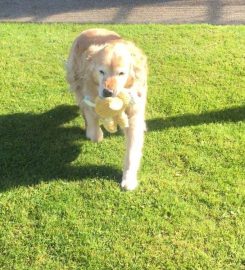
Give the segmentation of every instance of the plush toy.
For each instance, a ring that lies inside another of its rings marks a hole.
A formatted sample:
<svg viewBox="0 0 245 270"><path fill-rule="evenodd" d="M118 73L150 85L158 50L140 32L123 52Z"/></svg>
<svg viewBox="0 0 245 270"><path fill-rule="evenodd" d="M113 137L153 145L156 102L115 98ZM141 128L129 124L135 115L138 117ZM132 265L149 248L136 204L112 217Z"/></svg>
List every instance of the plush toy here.
<svg viewBox="0 0 245 270"><path fill-rule="evenodd" d="M115 133L117 131L117 127L118 125L123 129L128 127L129 126L128 119L127 114L126 116L125 109L127 108L131 101L131 97L126 91L122 91L117 97L111 97L103 98L98 96L95 100L95 103L93 103L86 98L84 100L86 104L94 108L95 111L100 118L100 120L106 130L111 133Z"/></svg>

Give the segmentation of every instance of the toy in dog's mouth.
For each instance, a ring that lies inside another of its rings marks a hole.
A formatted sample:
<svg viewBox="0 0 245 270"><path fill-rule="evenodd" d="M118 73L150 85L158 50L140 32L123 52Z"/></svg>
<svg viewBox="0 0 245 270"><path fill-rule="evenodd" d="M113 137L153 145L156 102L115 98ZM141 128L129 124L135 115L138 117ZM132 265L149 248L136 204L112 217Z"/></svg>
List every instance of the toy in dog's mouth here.
<svg viewBox="0 0 245 270"><path fill-rule="evenodd" d="M118 111L122 109L123 105L123 101L121 99L115 98L111 98L113 99L109 104L109 108L114 111Z"/></svg>
<svg viewBox="0 0 245 270"><path fill-rule="evenodd" d="M128 117L126 113L125 112L126 108L130 105L131 101L131 96L126 92L122 92L116 97L109 97L103 98L99 96L97 97L96 98L94 103L88 98L90 97L85 97L83 100L85 104L91 107L93 107L95 112L98 116L105 129L111 133L113 133L117 131L117 126L119 126L123 129L128 127L129 126L128 121Z"/></svg>

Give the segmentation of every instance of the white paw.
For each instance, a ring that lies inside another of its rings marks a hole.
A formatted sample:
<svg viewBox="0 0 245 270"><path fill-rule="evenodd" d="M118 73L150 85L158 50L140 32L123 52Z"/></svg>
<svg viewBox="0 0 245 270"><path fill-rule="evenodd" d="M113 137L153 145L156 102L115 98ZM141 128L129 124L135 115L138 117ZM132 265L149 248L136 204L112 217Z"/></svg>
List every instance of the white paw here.
<svg viewBox="0 0 245 270"><path fill-rule="evenodd" d="M103 133L100 127L98 130L92 130L94 131L88 130L86 130L86 137L92 141L93 142L101 142L103 139Z"/></svg>
<svg viewBox="0 0 245 270"><path fill-rule="evenodd" d="M121 183L121 187L126 190L131 191L135 189L136 189L136 188L138 184L137 180L135 179L128 179L130 180L126 179L123 179Z"/></svg>

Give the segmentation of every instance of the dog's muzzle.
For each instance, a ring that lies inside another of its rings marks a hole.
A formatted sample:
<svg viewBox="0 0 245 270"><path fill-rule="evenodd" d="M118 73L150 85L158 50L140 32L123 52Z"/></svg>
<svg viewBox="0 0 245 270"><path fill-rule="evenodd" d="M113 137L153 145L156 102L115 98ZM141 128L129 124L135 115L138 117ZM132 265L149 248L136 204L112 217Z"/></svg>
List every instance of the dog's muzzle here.
<svg viewBox="0 0 245 270"><path fill-rule="evenodd" d="M112 97L113 95L113 91L109 89L105 89L107 88L103 89L103 94L102 92L103 96L104 97L106 98L107 97Z"/></svg>

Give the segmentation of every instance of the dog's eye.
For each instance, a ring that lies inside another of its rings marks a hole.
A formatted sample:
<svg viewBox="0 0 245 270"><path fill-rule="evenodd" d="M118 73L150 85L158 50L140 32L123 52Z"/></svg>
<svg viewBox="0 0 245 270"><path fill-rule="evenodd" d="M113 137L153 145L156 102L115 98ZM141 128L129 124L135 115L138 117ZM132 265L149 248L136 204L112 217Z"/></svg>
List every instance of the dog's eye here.
<svg viewBox="0 0 245 270"><path fill-rule="evenodd" d="M102 70L98 71L101 73L99 74L105 75L105 72Z"/></svg>
<svg viewBox="0 0 245 270"><path fill-rule="evenodd" d="M119 76L121 76L125 74L124 72L119 72Z"/></svg>

